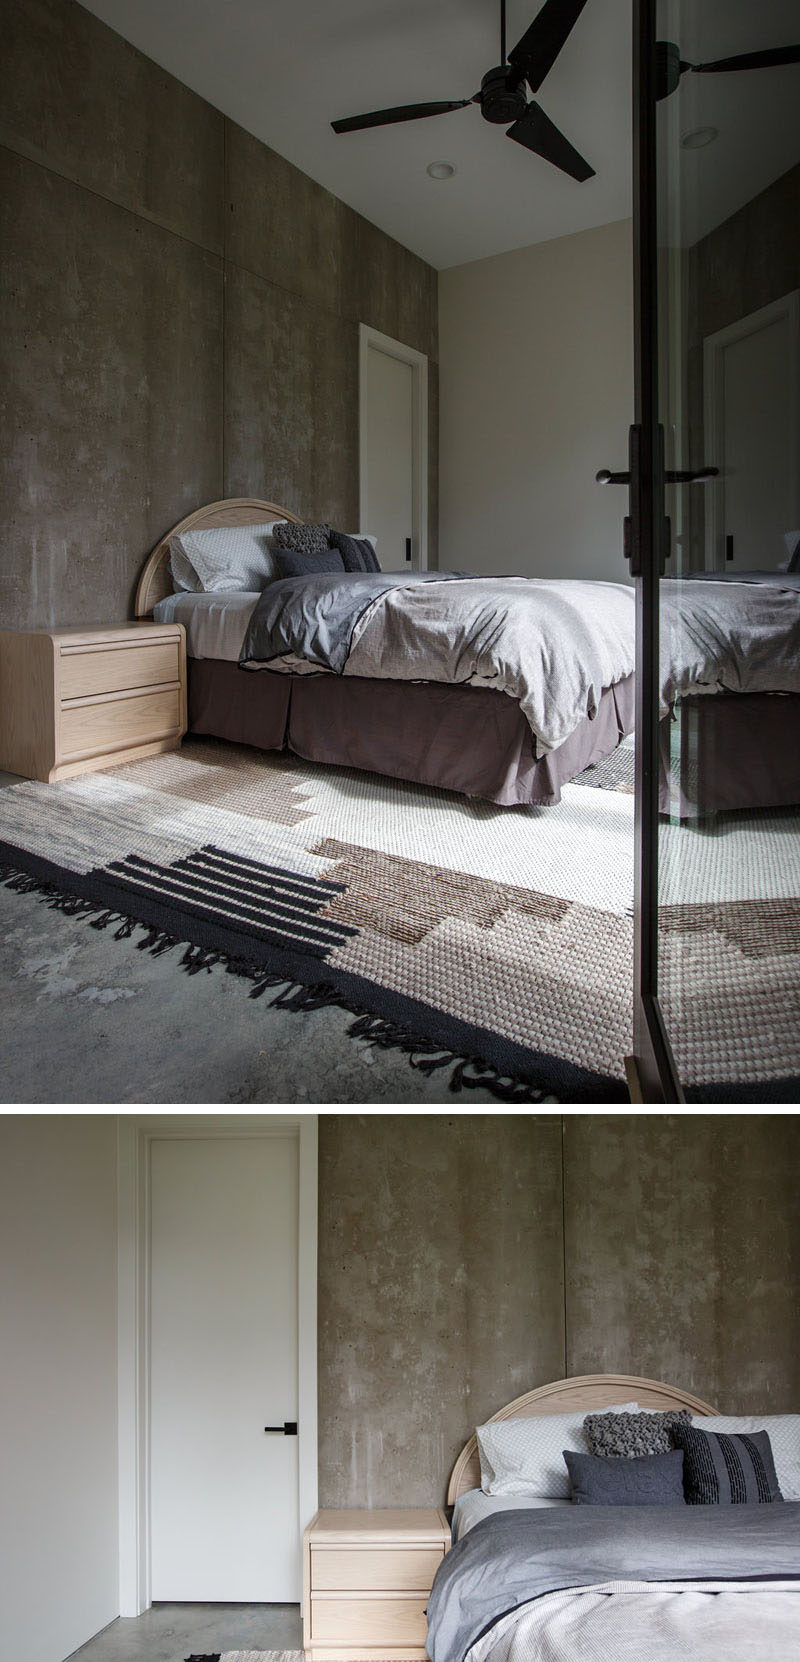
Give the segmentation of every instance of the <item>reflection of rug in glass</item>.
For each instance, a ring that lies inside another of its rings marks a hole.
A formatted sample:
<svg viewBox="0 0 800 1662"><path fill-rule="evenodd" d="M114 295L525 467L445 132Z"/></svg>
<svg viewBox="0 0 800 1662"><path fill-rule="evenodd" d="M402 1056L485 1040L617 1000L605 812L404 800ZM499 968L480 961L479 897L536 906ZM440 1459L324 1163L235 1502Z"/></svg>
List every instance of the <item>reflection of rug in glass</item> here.
<svg viewBox="0 0 800 1662"><path fill-rule="evenodd" d="M720 813L686 826L660 827L659 985L661 1001L681 1076L691 1100L707 1089L722 1093L730 1081L764 1087L751 1100L795 1100L800 1082L800 815L795 808Z"/></svg>
<svg viewBox="0 0 800 1662"><path fill-rule="evenodd" d="M624 1100L623 1057L630 1049L631 976L632 800L623 790L571 784L555 809L504 809L439 790L207 741L190 740L181 751L49 786L25 781L0 795L0 856L14 881L36 886L49 882L68 907L130 935L132 919L147 926L154 951L189 942L186 969L233 962L262 988L292 980L297 990L279 996L299 1008L332 1000L361 1013L360 1035L425 1053L433 1066L436 1051L477 1058L486 1068L555 1100Z"/></svg>

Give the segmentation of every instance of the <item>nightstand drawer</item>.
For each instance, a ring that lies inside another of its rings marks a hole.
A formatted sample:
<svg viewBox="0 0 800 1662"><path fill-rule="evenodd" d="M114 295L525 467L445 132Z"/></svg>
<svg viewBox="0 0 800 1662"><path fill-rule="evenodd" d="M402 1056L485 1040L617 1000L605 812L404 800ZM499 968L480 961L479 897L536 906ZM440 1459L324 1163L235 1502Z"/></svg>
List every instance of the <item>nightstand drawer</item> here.
<svg viewBox="0 0 800 1662"><path fill-rule="evenodd" d="M311 1548L311 1585L312 1597L320 1590L364 1592L378 1591L427 1592L444 1555L442 1547L420 1548L393 1547L389 1548L345 1547L315 1548Z"/></svg>
<svg viewBox="0 0 800 1662"><path fill-rule="evenodd" d="M129 645L61 647L59 684L61 700L165 684L180 681L180 641L176 638Z"/></svg>
<svg viewBox="0 0 800 1662"><path fill-rule="evenodd" d="M180 685L142 694L130 694L61 707L59 756L64 762L115 751L137 744L152 742L180 732L182 723L182 702Z"/></svg>
<svg viewBox="0 0 800 1662"><path fill-rule="evenodd" d="M311 1598L311 1643L344 1643L354 1646L405 1645L424 1647L427 1633L426 1607L428 1594L419 1597L331 1598Z"/></svg>

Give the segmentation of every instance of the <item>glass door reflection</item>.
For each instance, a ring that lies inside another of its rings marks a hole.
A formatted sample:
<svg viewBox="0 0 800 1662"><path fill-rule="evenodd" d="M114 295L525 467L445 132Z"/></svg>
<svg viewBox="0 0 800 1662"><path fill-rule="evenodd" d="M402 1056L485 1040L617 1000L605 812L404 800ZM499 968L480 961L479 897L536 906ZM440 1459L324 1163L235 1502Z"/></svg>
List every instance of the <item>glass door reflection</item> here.
<svg viewBox="0 0 800 1662"><path fill-rule="evenodd" d="M657 7L658 381L666 483L665 573L659 584L660 628L659 816L657 838L657 999L686 1100L796 1101L800 1075L800 67L779 51L800 39L800 6L786 0L660 0ZM771 65L697 73L691 67L767 49Z"/></svg>

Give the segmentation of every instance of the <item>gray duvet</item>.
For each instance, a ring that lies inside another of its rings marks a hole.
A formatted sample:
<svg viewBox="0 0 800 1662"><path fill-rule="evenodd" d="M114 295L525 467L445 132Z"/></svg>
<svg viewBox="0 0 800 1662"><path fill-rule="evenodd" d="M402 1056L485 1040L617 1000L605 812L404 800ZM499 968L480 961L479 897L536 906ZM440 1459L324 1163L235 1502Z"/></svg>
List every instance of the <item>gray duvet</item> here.
<svg viewBox="0 0 800 1662"><path fill-rule="evenodd" d="M437 1572L428 1605L428 1652L433 1662L461 1662L481 1639L480 1657L493 1648L484 1641L497 1626L512 1612L535 1614L532 1602L563 1591L641 1584L680 1586L773 1590L781 1583L792 1600L790 1626L796 1641L800 1585L800 1502L762 1506L588 1507L503 1513L478 1524L454 1546ZM728 1658L736 1657L734 1628L727 1634Z"/></svg>
<svg viewBox="0 0 800 1662"><path fill-rule="evenodd" d="M517 701L536 739L537 756L560 745L586 717L594 718L604 689L626 678L634 669L633 590L626 584L574 580L470 577L438 573L325 574L309 578L283 579L267 587L252 614L239 662L245 667L294 671L296 658L341 675L479 686L502 691Z"/></svg>

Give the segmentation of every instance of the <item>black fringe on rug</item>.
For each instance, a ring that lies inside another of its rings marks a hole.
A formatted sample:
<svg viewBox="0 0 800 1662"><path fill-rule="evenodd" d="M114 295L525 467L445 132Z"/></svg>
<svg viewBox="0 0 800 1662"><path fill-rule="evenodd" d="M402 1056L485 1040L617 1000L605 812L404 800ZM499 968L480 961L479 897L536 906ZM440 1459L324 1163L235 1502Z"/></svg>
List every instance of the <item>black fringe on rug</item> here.
<svg viewBox="0 0 800 1662"><path fill-rule="evenodd" d="M447 1088L453 1093L482 1089L500 1102L515 1104L628 1101L624 1082L592 1074L555 1057L540 1056L486 1031L486 1050L502 1053L507 1067L444 1040L472 1034L467 1024L399 994L380 989L384 1001L398 1014L379 1014L366 1008L356 994L372 986L351 974L340 978L352 988L330 981L298 980L285 970L270 969L221 946L193 943L129 912L114 909L105 901L82 896L61 883L72 875L27 852L25 856L38 871L26 872L7 858L17 851L3 844L0 860L0 884L18 893L38 895L44 904L99 931L112 927L114 940L130 939L139 930L143 931L135 946L155 957L183 948L178 967L190 975L221 969L252 984L249 996L254 999L274 990L271 1006L299 1013L335 1006L355 1016L346 1033L381 1050L396 1050L405 1054L411 1067L428 1077L443 1067L452 1069ZM76 882L88 882L106 874L94 873L83 879L75 873ZM58 871L59 882L44 873ZM429 1037L422 1028L433 1029ZM315 971L320 960L312 960Z"/></svg>

